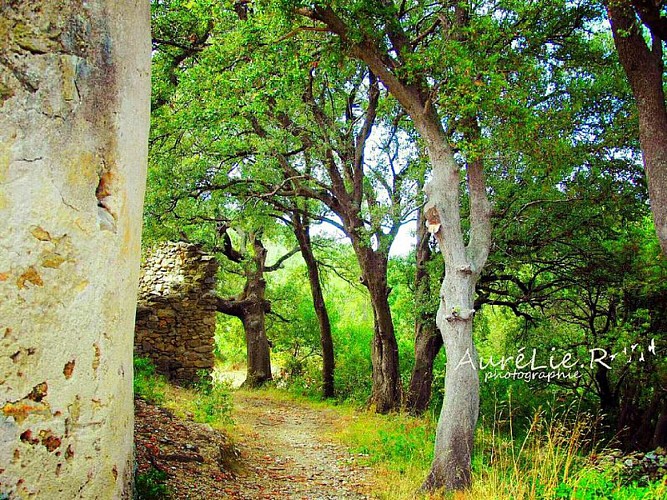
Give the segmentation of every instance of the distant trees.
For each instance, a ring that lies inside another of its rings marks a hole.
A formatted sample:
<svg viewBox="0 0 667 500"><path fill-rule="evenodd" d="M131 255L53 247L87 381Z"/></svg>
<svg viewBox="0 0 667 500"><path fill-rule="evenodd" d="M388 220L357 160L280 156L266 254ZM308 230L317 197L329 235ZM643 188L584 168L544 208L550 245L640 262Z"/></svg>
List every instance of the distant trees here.
<svg viewBox="0 0 667 500"><path fill-rule="evenodd" d="M215 223L239 212L250 218L259 211L293 233L305 262L320 330L324 396L334 394L334 348L318 261L311 242L310 225L323 222L339 229L350 239L371 304L375 328L372 346L373 402L380 413L399 409L403 403L413 413L424 411L430 399L434 358L444 344L446 352L445 402L438 429L435 460L424 488L463 489L470 485L472 440L479 406L479 373L469 364L458 363L466 356L474 359L473 316L485 303L506 307L528 322L554 314L561 323L578 319L564 304L584 304L566 295L598 285L605 302L587 302L596 336L605 313L609 319L607 334L617 327L618 298L611 292L624 268L585 252L587 245L599 249L614 238L621 212L593 210L611 200L634 210L642 204L641 179L632 168L637 157L627 91L614 64L610 41L599 29L604 10L597 2L424 2L375 0L370 2L234 2L230 4L163 2L156 4L156 68L153 213L181 225L187 218L190 237L215 239ZM388 281L389 252L400 226L417 215L415 361L406 397L401 382L399 352ZM653 7L632 1L657 42L648 50L626 3L609 1L608 10L622 63L625 49L639 51L633 66L646 61L662 72L661 22ZM262 240L254 238L247 258L246 289L235 301L219 303L228 309L252 302L252 325L264 325L266 255ZM641 138L657 228L660 235L660 171L659 134L648 133L657 118L644 119L639 96ZM432 234L443 259L444 275L439 292L432 293L443 269L431 270L435 250ZM600 229L599 240L587 240L581 224ZM602 399L609 399L602 374L593 377ZM628 73L635 96L646 81L633 83L634 68ZM261 341L260 357L268 360L268 343ZM602 186L603 200L592 195L593 186ZM430 307L433 296L440 305L436 315ZM607 269L607 274L590 272L590 266ZM219 253L238 258L224 245ZM616 194L609 186L629 188ZM645 109L659 115L659 105ZM426 203L419 195L425 185ZM659 94L653 84L651 99Z"/></svg>

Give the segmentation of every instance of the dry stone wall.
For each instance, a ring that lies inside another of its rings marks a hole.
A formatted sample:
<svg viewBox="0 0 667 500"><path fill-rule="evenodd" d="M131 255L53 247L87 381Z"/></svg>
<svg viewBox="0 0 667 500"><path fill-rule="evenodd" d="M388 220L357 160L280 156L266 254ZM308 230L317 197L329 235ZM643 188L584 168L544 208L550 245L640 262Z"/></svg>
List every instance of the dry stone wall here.
<svg viewBox="0 0 667 500"><path fill-rule="evenodd" d="M139 299L136 318L135 354L151 358L159 371L178 383L196 382L199 370L211 370L215 361L213 356L217 298L215 292L218 264L214 257L206 254L198 246L182 243L164 243L146 252L140 278Z"/></svg>
<svg viewBox="0 0 667 500"><path fill-rule="evenodd" d="M133 410L132 351L148 136L150 77L149 0L101 0L75 1L0 1L0 499L108 499L131 498L133 463Z"/></svg>

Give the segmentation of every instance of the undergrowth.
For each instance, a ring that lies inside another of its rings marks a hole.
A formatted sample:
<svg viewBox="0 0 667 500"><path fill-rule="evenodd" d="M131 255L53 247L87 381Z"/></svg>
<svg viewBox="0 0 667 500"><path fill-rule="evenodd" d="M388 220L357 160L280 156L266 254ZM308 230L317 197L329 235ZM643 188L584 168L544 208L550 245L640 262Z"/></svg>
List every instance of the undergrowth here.
<svg viewBox="0 0 667 500"><path fill-rule="evenodd" d="M232 399L229 384L224 381L216 379L213 375L205 371L199 371L199 381L194 386L196 393L193 403L193 419L197 422L212 424L231 424Z"/></svg>
<svg viewBox="0 0 667 500"><path fill-rule="evenodd" d="M642 485L627 478L616 468L595 466L592 456L605 450L596 450L587 439L594 423L588 415L567 416L537 411L528 425L521 425L521 435L515 435L511 418L480 423L477 430L473 457L473 484L472 489L455 497L471 500L509 500L538 499L555 500L634 499L655 500L667 498L665 479ZM355 405L332 401L322 401L311 391L286 392L270 384L260 390L264 397L282 400L288 399L320 409L335 407L339 416L333 428L324 431L329 437L346 445L354 455L356 463L373 467L373 497L389 500L443 498L442 494L427 494L420 492L420 486L427 474L433 457L436 419L431 413L418 418L402 414L379 415ZM167 406L180 416L218 426L231 424L231 397L229 385L205 373L193 388L185 389L169 385L164 378L156 374L153 366L146 359L136 359L135 364L135 392L142 398ZM136 478L151 490L159 478Z"/></svg>
<svg viewBox="0 0 667 500"><path fill-rule="evenodd" d="M146 471L135 476L135 491L134 496L135 500L164 500L170 498L172 494L171 490L166 483L168 476L165 472L154 467L152 467Z"/></svg>
<svg viewBox="0 0 667 500"><path fill-rule="evenodd" d="M145 400L154 404L163 404L166 399L166 395L169 385L166 378L162 375L156 373L156 368L150 359L142 357L134 357L134 391L135 395Z"/></svg>
<svg viewBox="0 0 667 500"><path fill-rule="evenodd" d="M157 373L154 364L147 358L134 358L134 387L135 395L151 403L168 407L181 417L190 419L196 422L222 426L232 423L231 413L232 409L231 389L228 383L223 380L219 380L205 370L199 372L197 381L189 388L178 387L170 384L164 376Z"/></svg>
<svg viewBox="0 0 667 500"><path fill-rule="evenodd" d="M471 500L538 499L556 500L631 499L659 500L667 497L667 487L664 480L643 485L627 481L618 469L595 467L592 463L586 436L592 423L585 415L573 421L552 419L547 421L541 413L537 413L522 438L499 432L495 422L489 427L480 424L476 436L473 469L473 488L454 497ZM376 480L373 490L377 498L389 500L443 498L442 494L427 494L420 492L420 487L429 470L433 454L433 444L435 437L435 419L430 415L417 418L400 414L379 415L366 411L352 414L339 421L334 436L348 446L360 462L374 467Z"/></svg>

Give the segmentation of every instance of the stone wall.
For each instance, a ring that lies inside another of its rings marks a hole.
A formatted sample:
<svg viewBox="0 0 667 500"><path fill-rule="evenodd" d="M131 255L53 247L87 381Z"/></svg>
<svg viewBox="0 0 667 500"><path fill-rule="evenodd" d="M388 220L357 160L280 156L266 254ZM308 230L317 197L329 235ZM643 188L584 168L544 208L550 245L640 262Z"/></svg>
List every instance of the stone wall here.
<svg viewBox="0 0 667 500"><path fill-rule="evenodd" d="M164 243L146 252L141 273L139 299L136 318L135 353L152 359L158 370L176 382L185 383L197 381L197 371L213 369L214 360L213 356L217 298L215 294L217 263L214 257L206 254L197 246L184 243Z"/></svg>
<svg viewBox="0 0 667 500"><path fill-rule="evenodd" d="M149 4L148 0L90 0L86 2L54 1L2 1L0 17L0 498L71 499L112 499L132 497L133 443L132 338L140 253L140 236L148 138L150 76L150 49Z"/></svg>

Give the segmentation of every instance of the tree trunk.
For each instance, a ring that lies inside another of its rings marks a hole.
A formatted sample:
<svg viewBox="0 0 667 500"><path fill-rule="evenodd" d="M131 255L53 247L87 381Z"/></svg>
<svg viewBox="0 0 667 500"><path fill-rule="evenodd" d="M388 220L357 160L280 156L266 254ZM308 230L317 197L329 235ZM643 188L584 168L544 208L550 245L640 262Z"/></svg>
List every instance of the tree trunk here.
<svg viewBox="0 0 667 500"><path fill-rule="evenodd" d="M443 487L447 490L461 490L469 487L471 483L471 457L473 446L474 431L477 423L479 407L479 378L477 368L477 354L472 339L472 314L473 298L476 278L459 271L449 272L443 283L441 295L447 299L442 301L437 314L437 323L442 333L447 356L445 383L445 399L437 426L434 460L431 470L424 484L424 489L431 490Z"/></svg>
<svg viewBox="0 0 667 500"><path fill-rule="evenodd" d="M431 397L433 377L433 367L434 361L443 344L443 340L435 325L435 318L421 307L429 300L430 281L426 266L433 256L429 246L429 234L426 228L425 219L421 207L418 214L418 220L416 252L415 295L415 303L418 309L415 324L415 361L407 395L406 407L411 414L416 415L423 413L428 407Z"/></svg>
<svg viewBox="0 0 667 500"><path fill-rule="evenodd" d="M270 346L266 335L265 322L265 315L269 307L265 298L266 284L264 276L267 252L259 238L252 235L253 255L249 268L246 272L247 279L242 298L249 303L244 309L244 314L242 318L245 332L247 351L247 375L243 385L251 387L259 387L265 382L272 379L270 360Z"/></svg>
<svg viewBox="0 0 667 500"><path fill-rule="evenodd" d="M656 424L653 436L652 443L653 448L661 447L665 447L667 444L667 400L663 396L662 401L662 408Z"/></svg>
<svg viewBox="0 0 667 500"><path fill-rule="evenodd" d="M400 410L402 390L400 383L398 349L391 312L388 300L389 292L387 281L387 258L379 253L365 246L357 238L352 238L353 246L357 255L363 275L363 283L368 288L374 315L374 333L371 352L373 387L372 400L376 408L376 412L384 414L394 410ZM348 234L356 234L353 230Z"/></svg>
<svg viewBox="0 0 667 500"><path fill-rule="evenodd" d="M146 175L150 104L150 5L147 0L29 1L0 1L0 312L0 499L132 499L134 470L133 341L141 249L141 226Z"/></svg>
<svg viewBox="0 0 667 500"><path fill-rule="evenodd" d="M648 185L650 202L656 230L663 253L667 255L667 109L663 87L663 67L662 41L654 33L652 47L648 48L641 31L641 27L629 2L609 1L607 9L615 43L621 64L626 74L636 101L639 119L639 136Z"/></svg>
<svg viewBox="0 0 667 500"><path fill-rule="evenodd" d="M394 332L393 323L387 298L387 291L380 289L371 291L375 320L375 326L372 347L373 385L373 401L376 407L376 411L383 414L400 408L401 402L401 390L399 374L399 360L398 347Z"/></svg>
<svg viewBox="0 0 667 500"><path fill-rule="evenodd" d="M415 327L415 363L411 377L406 403L406 407L409 412L414 415L422 414L428 407L432 394L433 372L434 361L443 346L443 342L441 334L436 329L435 325L422 318L417 320Z"/></svg>
<svg viewBox="0 0 667 500"><path fill-rule="evenodd" d="M296 213L294 217L294 230L302 256L306 264L314 307L318 320L320 331L320 341L323 359L322 372L323 379L322 394L324 398L334 397L334 373L335 367L334 350L330 320L326 306L321 285L318 266L313 253L309 230L309 226L304 224L300 216Z"/></svg>
<svg viewBox="0 0 667 500"><path fill-rule="evenodd" d="M609 378L609 369L599 364L595 374L595 378L598 389L598 394L600 398L600 407L603 413L605 413L613 422L618 416L618 402L610 383Z"/></svg>
<svg viewBox="0 0 667 500"><path fill-rule="evenodd" d="M270 359L270 348L265 329L265 311L263 305L255 303L247 308L242 320L244 328L247 350L247 375L243 385L252 388L258 387L272 379Z"/></svg>
<svg viewBox="0 0 667 500"><path fill-rule="evenodd" d="M436 236L445 261L445 274L440 293L441 299L436 321L443 338L447 359L444 402L437 428L434 458L431 470L423 485L424 489L431 490L443 487L448 491L467 489L471 483L471 458L474 434L479 412L479 380L476 351L472 337L475 287L488 256L491 243L491 207L487 198L482 163L478 158L468 162L467 175L470 203L471 228L468 244L464 241L460 221L459 192L459 169L451 151L438 133L441 125L434 123L424 125L422 135L434 139L428 143L429 154L433 167L433 177L426 189L429 201L425 209L428 224Z"/></svg>
<svg viewBox="0 0 667 500"><path fill-rule="evenodd" d="M227 299L218 298L217 305L218 312L238 317L243 323L247 352L247 374L246 379L242 385L250 387L258 387L272 379L270 360L270 345L266 335L265 322L265 315L270 309L270 302L265 299L266 283L264 276L266 269L266 258L267 252L259 238L255 235L251 235L251 242L253 246L253 255L246 264L245 274L246 282L243 291L239 298ZM224 253L229 257L233 254L235 262L240 262L246 258L231 248L231 240Z"/></svg>

